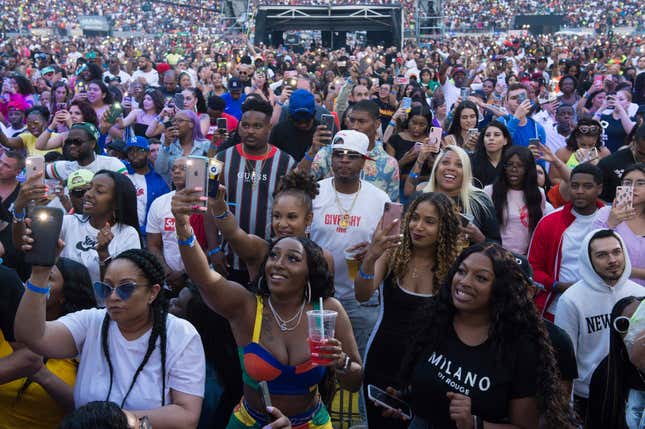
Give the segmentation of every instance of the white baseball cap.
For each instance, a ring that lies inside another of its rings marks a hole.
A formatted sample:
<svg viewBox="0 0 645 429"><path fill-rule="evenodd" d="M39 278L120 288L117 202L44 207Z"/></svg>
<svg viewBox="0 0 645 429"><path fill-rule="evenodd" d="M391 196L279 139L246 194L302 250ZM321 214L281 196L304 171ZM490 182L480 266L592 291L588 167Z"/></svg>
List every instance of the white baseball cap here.
<svg viewBox="0 0 645 429"><path fill-rule="evenodd" d="M363 133L352 130L342 130L335 134L332 143L332 150L343 149L356 152L362 155L367 159L372 159L368 156L369 150L369 138Z"/></svg>

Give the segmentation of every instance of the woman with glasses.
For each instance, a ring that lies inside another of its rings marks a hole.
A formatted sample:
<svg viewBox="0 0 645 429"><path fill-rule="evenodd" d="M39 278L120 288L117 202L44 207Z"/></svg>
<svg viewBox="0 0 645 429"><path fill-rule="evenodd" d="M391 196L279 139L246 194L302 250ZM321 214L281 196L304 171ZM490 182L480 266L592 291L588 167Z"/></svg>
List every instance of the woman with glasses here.
<svg viewBox="0 0 645 429"><path fill-rule="evenodd" d="M198 333L189 322L168 314L168 303L163 290L164 272L160 262L147 250L133 249L115 255L114 259L107 265L103 281L93 283L98 304L106 308L87 310L71 313L56 320L47 321L45 316L46 298L51 267L34 266L16 316L16 337L36 353L59 358L79 357L79 365L74 391L74 406L79 407L93 401L113 401L126 413L130 427L138 427L145 419L155 428L195 428L199 418L204 390L205 367L203 346ZM26 229L24 251L28 252L38 237L32 237L30 229Z"/></svg>
<svg viewBox="0 0 645 429"><path fill-rule="evenodd" d="M607 147L603 146L602 133L602 128L600 123L594 120L585 119L581 119L567 140L566 146L556 151L555 155L566 164L571 169L581 163L590 162L597 164L599 160L611 154ZM549 174L552 183L556 184L563 181L557 169L550 169Z"/></svg>
<svg viewBox="0 0 645 429"><path fill-rule="evenodd" d="M596 213L593 224L595 228L608 228L618 232L625 242L627 252L632 264L631 280L645 287L645 163L636 163L625 168L621 178L621 186L627 187L628 196L626 200L614 199L612 206L606 206L599 209Z"/></svg>
<svg viewBox="0 0 645 429"><path fill-rule="evenodd" d="M502 245L508 250L523 255L527 254L531 236L537 224L544 214L546 206L546 198L543 190L537 185L537 172L534 157L528 148L520 146L512 146L504 154L501 161L503 171L494 183L485 187L484 192L490 196L494 204L497 220L500 226Z"/></svg>
<svg viewBox="0 0 645 429"><path fill-rule="evenodd" d="M56 149L62 147L69 134L69 130L75 124L86 122L93 124L97 129L99 125L96 113L92 107L87 101L81 100L73 100L67 109L60 110L55 114L51 123L38 137L36 141L36 147L38 150L47 151ZM54 129L66 128L66 131L59 133L55 133ZM97 145L99 152L101 148Z"/></svg>
<svg viewBox="0 0 645 429"><path fill-rule="evenodd" d="M134 186L126 175L107 170L101 170L95 174L91 181L91 187L83 195L83 215L68 215L64 217L60 237L66 244L60 255L86 265L93 281L98 281L103 277L105 269L112 257L127 249L140 248L141 244L137 214L136 193ZM25 181L14 204L14 217L19 220L13 224L14 242L21 243L24 235L26 210L31 200L38 200L44 197L46 189L41 180L42 176L37 174Z"/></svg>
<svg viewBox="0 0 645 429"><path fill-rule="evenodd" d="M609 352L594 371L591 379L585 429L640 429L645 427L645 366L643 360L645 349L643 319L645 315L645 306L641 297L628 296L618 301L613 307L610 318Z"/></svg>
<svg viewBox="0 0 645 429"><path fill-rule="evenodd" d="M10 380L2 377L0 388L0 428L5 429L27 427L37 429L56 428L64 415L74 408L73 387L79 363L72 357L60 359L39 356L23 346L19 347L7 341L5 337L8 333L0 331L0 359L7 361L11 360L15 366L25 371L22 376ZM46 320L54 320L77 311L94 308L96 304L88 271L83 265L66 258L59 258L51 269L47 283L50 290L45 302L44 311Z"/></svg>
<svg viewBox="0 0 645 429"><path fill-rule="evenodd" d="M170 169L176 158L193 155L202 156L206 156L210 146L210 141L204 138L200 125L200 120L196 114L191 110L181 110L175 114L171 122L171 126L165 130L163 143L159 150L155 164L155 171L162 176L167 183L170 183Z"/></svg>

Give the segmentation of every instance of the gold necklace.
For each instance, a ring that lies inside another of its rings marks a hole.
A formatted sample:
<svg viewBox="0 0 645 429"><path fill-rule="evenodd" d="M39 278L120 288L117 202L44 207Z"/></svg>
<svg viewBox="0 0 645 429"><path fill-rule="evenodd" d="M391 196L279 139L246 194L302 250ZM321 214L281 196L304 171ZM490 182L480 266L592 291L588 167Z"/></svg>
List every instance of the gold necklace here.
<svg viewBox="0 0 645 429"><path fill-rule="evenodd" d="M434 268L432 263L429 263L429 264L419 267L416 266L416 264L413 265L412 278L415 279L419 278L420 276L421 275L417 274L417 268L421 269L419 270L420 272L422 268L425 272L427 270L431 272L433 271L433 267Z"/></svg>
<svg viewBox="0 0 645 429"><path fill-rule="evenodd" d="M335 195L335 201L339 209L343 214L339 222L339 226L342 228L347 228L350 224L350 219L351 219L350 215L353 208L356 202L362 186L359 180L359 187L357 191L354 195L352 202L348 210L344 209L340 201L339 195L336 189L335 184L335 178L333 184Z"/></svg>
<svg viewBox="0 0 645 429"><path fill-rule="evenodd" d="M257 164L253 166L252 162L254 163L257 161L252 161L247 158L248 155L245 153L243 147L241 151L243 156L245 160L245 174L247 171L251 173L251 177L250 178L252 186L252 190L254 191L260 180L263 169L266 161L266 157L270 150L270 145L268 145L266 152L259 157L263 158L258 173Z"/></svg>

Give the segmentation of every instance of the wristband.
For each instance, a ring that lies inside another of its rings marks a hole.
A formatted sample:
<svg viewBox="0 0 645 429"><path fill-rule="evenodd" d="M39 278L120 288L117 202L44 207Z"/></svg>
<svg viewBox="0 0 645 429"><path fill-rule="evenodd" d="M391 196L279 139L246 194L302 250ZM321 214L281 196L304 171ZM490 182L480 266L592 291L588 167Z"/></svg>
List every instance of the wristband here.
<svg viewBox="0 0 645 429"><path fill-rule="evenodd" d="M395 121L391 120L389 123L389 126L393 127L393 128L397 126L395 125L397 125Z"/></svg>
<svg viewBox="0 0 645 429"><path fill-rule="evenodd" d="M224 209L226 210L222 213L218 215L214 215L213 217L218 220L222 220L229 216L229 213L228 209Z"/></svg>
<svg viewBox="0 0 645 429"><path fill-rule="evenodd" d="M49 126L48 128L47 126L45 130L51 134L52 133L54 133L54 130L49 128Z"/></svg>
<svg viewBox="0 0 645 429"><path fill-rule="evenodd" d="M222 247L221 245L217 247L208 251L207 254L210 257L222 251Z"/></svg>
<svg viewBox="0 0 645 429"><path fill-rule="evenodd" d="M368 274L363 271L363 270L361 265L359 268L359 273L360 277L366 280L371 280L375 278L374 274Z"/></svg>
<svg viewBox="0 0 645 429"><path fill-rule="evenodd" d="M414 180L417 180L419 176L418 175L418 174L411 171L409 174L409 177Z"/></svg>
<svg viewBox="0 0 645 429"><path fill-rule="evenodd" d="M194 246L196 239L194 233L190 233L192 234L187 238L184 240L178 238L178 243L180 246L193 247L195 247Z"/></svg>
<svg viewBox="0 0 645 429"><path fill-rule="evenodd" d="M312 162L314 161L314 158L311 156L310 156L308 152L305 152L304 157L307 161Z"/></svg>
<svg viewBox="0 0 645 429"><path fill-rule="evenodd" d="M27 281L26 286L27 289L31 291L42 295L46 295L48 297L50 293L50 287L39 287L33 284L29 281Z"/></svg>

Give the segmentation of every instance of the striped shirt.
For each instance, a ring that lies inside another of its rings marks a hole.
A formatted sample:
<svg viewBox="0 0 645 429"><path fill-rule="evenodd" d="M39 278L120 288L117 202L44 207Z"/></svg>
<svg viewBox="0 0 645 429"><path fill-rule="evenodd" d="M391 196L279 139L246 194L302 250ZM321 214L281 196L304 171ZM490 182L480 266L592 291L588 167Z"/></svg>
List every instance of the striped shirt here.
<svg viewBox="0 0 645 429"><path fill-rule="evenodd" d="M224 162L224 170L220 181L227 189L228 200L231 204L231 211L234 215L239 226L246 232L269 240L271 236L271 217L273 193L281 177L294 167L295 161L291 156L274 146L270 146L269 152L263 156L253 156L244 154L241 143L217 154L217 159ZM232 251L227 246L227 254L233 265L234 269L240 270L240 261L238 255L231 255Z"/></svg>

